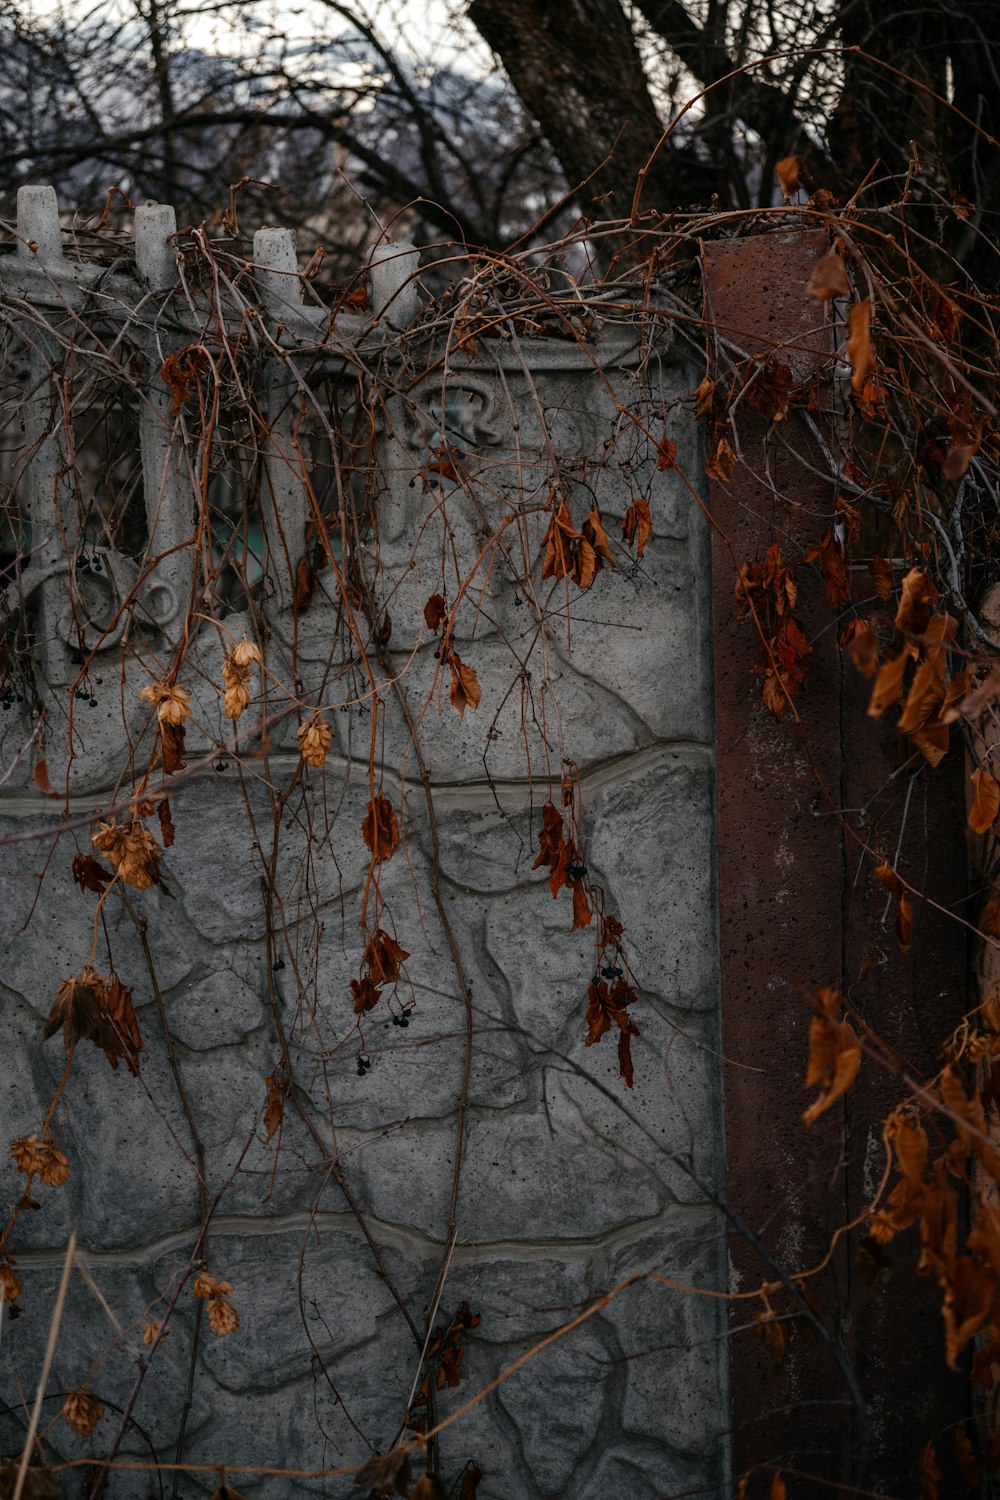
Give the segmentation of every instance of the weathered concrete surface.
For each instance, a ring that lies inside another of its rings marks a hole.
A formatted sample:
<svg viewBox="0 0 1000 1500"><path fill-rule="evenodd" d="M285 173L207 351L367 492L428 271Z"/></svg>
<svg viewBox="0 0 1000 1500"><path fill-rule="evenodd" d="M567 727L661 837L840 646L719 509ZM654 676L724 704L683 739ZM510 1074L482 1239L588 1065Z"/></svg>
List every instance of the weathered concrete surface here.
<svg viewBox="0 0 1000 1500"><path fill-rule="evenodd" d="M664 354L641 377L625 363L606 378L544 344L525 372L477 366L467 487L426 482L427 439L403 419L383 440L382 516L373 585L392 614L392 639L382 655L377 780L398 811L403 843L373 893L361 826L370 794L370 702L358 708L357 662L321 597L303 619L297 669L306 701L333 704L334 748L325 767L295 779L294 718L276 726L266 755L254 741L180 784L171 800L178 835L166 858L172 893L112 890L99 923L96 964L132 985L145 1045L139 1079L82 1043L52 1123L73 1175L19 1220L8 1246L25 1281L22 1316L4 1327L2 1450L17 1450L25 1426L18 1393L34 1388L63 1248L70 1232L122 1335L78 1280L64 1316L45 1415L84 1380L107 1407L92 1448L105 1453L139 1369L144 1319L160 1317L198 1243L213 1274L230 1282L242 1325L227 1339L211 1334L187 1283L143 1382L121 1453L174 1461L182 1423L187 1462L323 1470L357 1464L399 1440L428 1320L447 1326L464 1300L482 1321L468 1337L460 1385L437 1392L436 1418L447 1416L537 1342L621 1282L650 1273L709 1290L725 1284L721 1222L709 1199L722 1178L707 540L704 519L676 473L657 471L655 443L666 421L688 473L699 473L694 428L680 409L692 380ZM441 1467L449 1487L472 1460L483 1470L478 1500L653 1500L674 1492L722 1493L727 1468L727 1362L718 1302L640 1278L441 1434ZM0 812L5 960L0 1095L6 1139L37 1132L63 1070L62 1040L40 1036L57 984L89 955L96 898L71 884L70 857L90 840L85 815L114 803L126 734L142 735L138 690L153 669L137 647L121 689L112 654L71 773L70 832L31 789L10 786ZM569 895L554 900L534 860L542 802L558 796L563 760L575 761L588 873L620 920L637 989L634 1092L619 1081L614 1036L583 1046L596 925L573 933ZM577 522L598 503L617 556L586 593L538 578L555 462ZM483 703L458 719L421 614L431 592L455 593L507 516L518 544L496 558L457 612L455 646L478 674ZM348 987L362 959L358 922L366 892L409 955L396 999L355 1023ZM203 631L181 673L196 698L187 744L192 760L221 735L218 638ZM349 1478L267 1479L235 1468L230 1479L248 1494L356 1494ZM640 564L619 544L621 515L642 494L650 496L654 535ZM297 1084L278 1133L265 1140L266 1077L283 1062ZM50 1460L91 1451L60 1422L44 1439ZM289 683L287 620L266 648L269 671ZM179 1495L205 1494L218 1474L183 1474ZM3 1202L17 1198L19 1177L8 1159L0 1170ZM111 1495L138 1495L146 1482L115 1477ZM254 626L236 615L225 623L235 640ZM514 452L508 400L521 418Z"/></svg>

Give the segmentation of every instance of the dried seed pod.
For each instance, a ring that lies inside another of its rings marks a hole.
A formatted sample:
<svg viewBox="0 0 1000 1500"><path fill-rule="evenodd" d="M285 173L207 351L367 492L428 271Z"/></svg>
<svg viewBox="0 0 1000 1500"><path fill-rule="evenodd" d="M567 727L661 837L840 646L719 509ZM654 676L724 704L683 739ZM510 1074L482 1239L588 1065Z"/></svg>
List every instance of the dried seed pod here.
<svg viewBox="0 0 1000 1500"><path fill-rule="evenodd" d="M61 1186L70 1178L69 1158L50 1141L33 1136L15 1139L11 1147L11 1155L19 1171L30 1177L37 1175L45 1186Z"/></svg>
<svg viewBox="0 0 1000 1500"><path fill-rule="evenodd" d="M158 719L161 724L179 726L191 716L191 700L189 691L182 687L165 683L154 683L145 685L140 693L140 697L156 706Z"/></svg>
<svg viewBox="0 0 1000 1500"><path fill-rule="evenodd" d="M238 1311L225 1297L215 1296L208 1299L208 1314L210 1325L214 1333L220 1337L226 1337L237 1331L240 1321Z"/></svg>
<svg viewBox="0 0 1000 1500"><path fill-rule="evenodd" d="M241 641L234 646L230 654L233 664L240 668L247 668L255 664L259 666L262 662L261 652L255 642L249 641Z"/></svg>
<svg viewBox="0 0 1000 1500"><path fill-rule="evenodd" d="M315 768L321 767L327 758L332 738L332 732L329 723L318 713L314 713L296 732L302 758L307 764Z"/></svg>
<svg viewBox="0 0 1000 1500"><path fill-rule="evenodd" d="M218 1296L228 1296L232 1294L233 1288L231 1284L216 1278L206 1271L201 1271L194 1282L194 1293L197 1298L210 1298Z"/></svg>
<svg viewBox="0 0 1000 1500"><path fill-rule="evenodd" d="M81 1436L90 1436L104 1413L103 1404L82 1390L71 1390L67 1395L61 1414L64 1420Z"/></svg>

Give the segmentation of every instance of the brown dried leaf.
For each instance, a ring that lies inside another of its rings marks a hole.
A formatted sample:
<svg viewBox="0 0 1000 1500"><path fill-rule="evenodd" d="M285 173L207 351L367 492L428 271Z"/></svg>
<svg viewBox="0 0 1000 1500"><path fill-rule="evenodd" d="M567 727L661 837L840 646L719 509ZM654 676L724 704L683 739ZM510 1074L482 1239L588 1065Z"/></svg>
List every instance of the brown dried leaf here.
<svg viewBox="0 0 1000 1500"><path fill-rule="evenodd" d="M49 780L45 758L36 762L33 772L33 780L37 789L45 795L52 796L57 795Z"/></svg>
<svg viewBox="0 0 1000 1500"><path fill-rule="evenodd" d="M886 863L874 869L873 874L886 889L897 903L896 935L902 951L908 951L912 944L913 902L906 888L895 870Z"/></svg>
<svg viewBox="0 0 1000 1500"><path fill-rule="evenodd" d="M596 575L598 558L594 548L587 538L581 536L575 552L573 573L574 581L581 591L585 591L592 583Z"/></svg>
<svg viewBox="0 0 1000 1500"><path fill-rule="evenodd" d="M939 595L934 583L918 568L913 568L902 580L899 605L895 619L896 628L907 635L921 636L927 628L933 605L937 602ZM912 643L909 649L915 655L915 647Z"/></svg>
<svg viewBox="0 0 1000 1500"><path fill-rule="evenodd" d="M88 966L77 975L68 977L60 985L43 1033L43 1039L47 1040L61 1028L66 1051L71 1053L80 1039L89 1040L106 1051L121 1054L122 1048L104 1013L103 1004L105 980Z"/></svg>
<svg viewBox="0 0 1000 1500"><path fill-rule="evenodd" d="M784 1324L770 1311L757 1313L754 1319L753 1334L764 1347L767 1352L774 1372L778 1372L784 1367L787 1336Z"/></svg>
<svg viewBox="0 0 1000 1500"><path fill-rule="evenodd" d="M976 1456L974 1447L971 1440L963 1429L958 1427L955 1434L956 1460L962 1481L967 1490L978 1489L982 1476L982 1468Z"/></svg>
<svg viewBox="0 0 1000 1500"><path fill-rule="evenodd" d="M400 836L396 811L390 799L380 793L369 802L367 812L362 824L363 840L376 861L388 860L397 851Z"/></svg>
<svg viewBox="0 0 1000 1500"><path fill-rule="evenodd" d="M469 1461L461 1476L461 1482L458 1500L477 1500L478 1488L482 1480L482 1471L474 1461Z"/></svg>
<svg viewBox="0 0 1000 1500"><path fill-rule="evenodd" d="M71 868L72 878L82 891L88 891L101 895L106 887L114 878L111 872L105 869L94 856L79 853L73 857Z"/></svg>
<svg viewBox="0 0 1000 1500"><path fill-rule="evenodd" d="M315 569L307 556L302 556L298 561L296 568L295 583L293 598L293 614L298 615L304 613L308 608L318 584L318 578Z"/></svg>
<svg viewBox="0 0 1000 1500"><path fill-rule="evenodd" d="M664 436L657 445L657 469L662 470L670 470L676 466L677 448L675 443Z"/></svg>
<svg viewBox="0 0 1000 1500"><path fill-rule="evenodd" d="M617 977L611 985L602 977L588 987L588 1005L586 1015L587 1030L584 1045L592 1046L616 1024L619 1030L618 1049L619 1075L629 1088L633 1088L633 1065L630 1048L631 1038L640 1035L639 1029L632 1019L628 1007L635 1001L635 992L624 977Z"/></svg>
<svg viewBox="0 0 1000 1500"><path fill-rule="evenodd" d="M190 344L167 357L160 369L160 377L172 393L172 416L176 418L185 402L189 399L193 385L200 385L200 379L208 373L210 366L207 352L199 344Z"/></svg>
<svg viewBox="0 0 1000 1500"><path fill-rule="evenodd" d="M164 798L157 803L157 814L160 825L163 848L171 847L175 841L176 828L172 819L170 804L168 799Z"/></svg>
<svg viewBox="0 0 1000 1500"><path fill-rule="evenodd" d="M982 931L991 936L1000 937L1000 894L995 894L987 901L979 920L979 924Z"/></svg>
<svg viewBox="0 0 1000 1500"><path fill-rule="evenodd" d="M561 887L568 882L567 869L571 856L571 847L565 839L562 812L549 800L542 806L542 826L539 836L539 852L532 866L533 870L547 864L550 869L549 885L552 896L556 898Z"/></svg>
<svg viewBox="0 0 1000 1500"><path fill-rule="evenodd" d="M449 699L462 718L467 707L475 711L479 706L481 699L481 690L475 670L471 667L463 664L457 653L452 652L448 659L452 675L452 681L449 688Z"/></svg>
<svg viewBox="0 0 1000 1500"><path fill-rule="evenodd" d="M711 415L714 401L714 394L717 383L705 376L700 383L693 394L695 419L705 419Z"/></svg>
<svg viewBox="0 0 1000 1500"><path fill-rule="evenodd" d="M238 1491L226 1482L224 1480L213 1492L209 1500L245 1500L245 1497Z"/></svg>
<svg viewBox="0 0 1000 1500"><path fill-rule="evenodd" d="M991 774L982 767L972 773L971 778L974 795L968 818L969 827L977 834L984 834L990 830L1000 811L1000 786Z"/></svg>
<svg viewBox="0 0 1000 1500"><path fill-rule="evenodd" d="M159 724L163 769L164 773L169 775L182 769L185 749L185 726L164 722Z"/></svg>
<svg viewBox="0 0 1000 1500"><path fill-rule="evenodd" d="M780 188L786 200L791 198L802 184L804 165L803 157L799 154L793 154L780 159L775 165L774 171Z"/></svg>
<svg viewBox="0 0 1000 1500"><path fill-rule="evenodd" d="M841 635L840 644L842 648L846 647L856 669L866 678L871 678L878 669L878 642L876 634L869 623L861 619L857 618L850 622Z"/></svg>
<svg viewBox="0 0 1000 1500"><path fill-rule="evenodd" d="M782 1475L779 1471L774 1474L772 1481L770 1493L770 1500L787 1500L787 1489Z"/></svg>
<svg viewBox="0 0 1000 1500"><path fill-rule="evenodd" d="M63 1492L50 1470L37 1465L29 1464L21 1492L22 1500L62 1500ZM20 1465L20 1459L5 1459L0 1462L0 1500L11 1500L15 1492Z"/></svg>
<svg viewBox="0 0 1000 1500"><path fill-rule="evenodd" d="M884 555L878 554L870 561L869 570L877 596L884 601L890 600L893 592L894 582L892 565Z"/></svg>
<svg viewBox="0 0 1000 1500"><path fill-rule="evenodd" d="M946 341L950 340L954 335L963 315L960 306L943 292L937 299L934 313L933 322L936 330L940 337Z"/></svg>
<svg viewBox="0 0 1000 1500"><path fill-rule="evenodd" d="M903 692L903 680L908 659L907 653L903 651L898 657L885 661L878 672L867 711L869 716L878 717L892 704L898 701Z"/></svg>
<svg viewBox="0 0 1000 1500"><path fill-rule="evenodd" d="M358 1487L384 1491L392 1487L398 1495L408 1496L412 1475L410 1449L398 1447L367 1461L355 1474L355 1483Z"/></svg>
<svg viewBox="0 0 1000 1500"><path fill-rule="evenodd" d="M956 721L960 716L960 705L970 691L971 679L971 674L967 669L953 672L948 683L940 714L943 723L949 725Z"/></svg>
<svg viewBox="0 0 1000 1500"><path fill-rule="evenodd" d="M627 545L631 546L635 541L637 561L641 559L652 532L652 519L648 500L644 497L639 497L628 506L622 525L622 536Z"/></svg>
<svg viewBox="0 0 1000 1500"><path fill-rule="evenodd" d="M737 460L737 455L726 437L720 437L706 465L706 473L708 477L724 484L728 484Z"/></svg>
<svg viewBox="0 0 1000 1500"><path fill-rule="evenodd" d="M898 1166L901 1174L914 1188L919 1189L923 1182L929 1157L929 1142L924 1128L905 1116L899 1116L893 1124L891 1130Z"/></svg>
<svg viewBox="0 0 1000 1500"><path fill-rule="evenodd" d="M836 611L841 609L850 601L850 588L844 551L834 529L830 528L824 534L818 544L807 551L804 558L807 563L816 563L821 574L829 603Z"/></svg>
<svg viewBox="0 0 1000 1500"><path fill-rule="evenodd" d="M374 984L393 984L398 980L401 966L411 955L399 945L392 936L379 927L369 938L364 949L363 962L368 968Z"/></svg>
<svg viewBox="0 0 1000 1500"><path fill-rule="evenodd" d="M139 1076L138 1054L144 1047L132 1000L132 990L126 988L116 975L112 975L103 988L102 1004L116 1044L114 1048L104 1045L105 1053L113 1069L117 1070L119 1056L124 1056L130 1072L134 1077Z"/></svg>
<svg viewBox="0 0 1000 1500"><path fill-rule="evenodd" d="M953 482L962 478L967 471L970 463L980 447L979 440L970 444L952 444L941 466L941 473L944 478Z"/></svg>
<svg viewBox="0 0 1000 1500"><path fill-rule="evenodd" d="M1000 694L1000 668L993 667L983 682L969 693L958 705L959 714L970 720L975 720Z"/></svg>
<svg viewBox="0 0 1000 1500"><path fill-rule="evenodd" d="M616 566L608 538L603 526L599 510L595 507L590 510L582 527L582 535L594 550L596 562L596 571L600 571L603 565L612 567Z"/></svg>
<svg viewBox="0 0 1000 1500"><path fill-rule="evenodd" d="M409 1500L447 1500L447 1492L439 1475L427 1472L420 1477L410 1493Z"/></svg>
<svg viewBox="0 0 1000 1500"><path fill-rule="evenodd" d="M447 616L447 605L444 595L435 592L427 601L423 610L424 619L429 629L436 633Z"/></svg>
<svg viewBox="0 0 1000 1500"><path fill-rule="evenodd" d="M950 732L947 726L936 719L927 722L911 735L914 746L920 751L931 766L936 767L948 752L950 740Z"/></svg>
<svg viewBox="0 0 1000 1500"><path fill-rule="evenodd" d="M814 1014L810 1029L810 1046L805 1087L820 1087L820 1096L804 1111L804 1123L811 1125L844 1094L853 1082L860 1067L861 1049L857 1036L848 1022L835 1020L844 1002L838 990L826 987L819 990L813 999Z"/></svg>
<svg viewBox="0 0 1000 1500"><path fill-rule="evenodd" d="M978 1264L967 1254L957 1261L952 1278L945 1294L942 1309L945 1327L946 1355L949 1368L958 1370L958 1356L973 1336L985 1325L991 1314L997 1291L996 1277L990 1268Z"/></svg>
<svg viewBox="0 0 1000 1500"><path fill-rule="evenodd" d="M808 292L817 299L824 301L850 294L851 288L843 258L837 250L832 250L815 262L807 288Z"/></svg>
<svg viewBox="0 0 1000 1500"><path fill-rule="evenodd" d="M271 1139L281 1126L283 1120L284 1090L281 1082L282 1066L280 1062L267 1078L267 1097L263 1120L267 1140Z"/></svg>
<svg viewBox="0 0 1000 1500"><path fill-rule="evenodd" d="M858 393L862 392L866 381L876 368L871 336L871 302L867 299L851 306L848 315L847 353L852 369L851 382L853 390Z"/></svg>
<svg viewBox="0 0 1000 1500"><path fill-rule="evenodd" d="M353 999L353 1007L355 1015L361 1015L373 1009L377 1004L381 996L380 992L369 975L363 975L358 979L352 979L349 984Z"/></svg>
<svg viewBox="0 0 1000 1500"><path fill-rule="evenodd" d="M550 577L560 579L568 576L572 569L574 548L572 544L578 541L580 535L574 527L565 501L561 501L550 520L543 543L544 555L543 568L541 576L543 581Z"/></svg>
<svg viewBox="0 0 1000 1500"><path fill-rule="evenodd" d="M913 678L907 698L899 719L898 727L901 733L913 734L925 724L943 695L944 685L941 672L934 661L926 660L920 664Z"/></svg>
<svg viewBox="0 0 1000 1500"><path fill-rule="evenodd" d="M785 362L768 358L747 385L746 398L750 406L776 423L787 416L794 380L790 366Z"/></svg>
<svg viewBox="0 0 1000 1500"><path fill-rule="evenodd" d="M920 1500L940 1500L940 1483L942 1476L942 1471L937 1462L934 1447L929 1440L923 1451L919 1467L921 1481Z"/></svg>

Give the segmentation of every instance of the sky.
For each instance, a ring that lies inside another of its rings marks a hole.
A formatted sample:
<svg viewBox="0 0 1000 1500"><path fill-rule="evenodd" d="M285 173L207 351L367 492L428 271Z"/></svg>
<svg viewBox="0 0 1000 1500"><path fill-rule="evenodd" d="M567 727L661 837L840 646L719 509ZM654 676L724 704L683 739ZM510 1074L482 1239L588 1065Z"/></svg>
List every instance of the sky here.
<svg viewBox="0 0 1000 1500"><path fill-rule="evenodd" d="M379 37L397 53L471 74L491 72L490 54L473 29L467 25L459 35L444 0L358 0L347 7L374 25ZM183 16L183 35L189 47L231 54L244 50L246 38L272 17L304 38L347 28L347 22L319 0L300 0L292 5L276 0L248 0L248 4L181 2L161 7ZM143 0L105 0L96 4L83 0L28 0L25 9L41 18L59 13L80 19L107 11L125 17L144 7ZM241 30L241 17L250 24Z"/></svg>

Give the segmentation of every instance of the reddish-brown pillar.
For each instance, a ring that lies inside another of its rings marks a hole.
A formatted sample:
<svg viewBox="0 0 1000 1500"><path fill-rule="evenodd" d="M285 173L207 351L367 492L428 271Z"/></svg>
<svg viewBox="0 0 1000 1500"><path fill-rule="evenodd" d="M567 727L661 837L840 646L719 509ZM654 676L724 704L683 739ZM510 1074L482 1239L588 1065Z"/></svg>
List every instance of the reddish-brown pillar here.
<svg viewBox="0 0 1000 1500"><path fill-rule="evenodd" d="M737 407L740 458L728 484L712 484L714 641L718 759L718 841L728 1198L784 1267L797 1273L819 1264L839 1227L863 1213L884 1167L880 1122L903 1093L867 1059L847 1099L808 1129L802 1121L810 1010L798 987L837 986L924 1077L934 1070L936 1048L966 1010L967 956L960 926L921 905L912 951L903 955L881 920L886 897L871 886L872 859L843 823L894 863L906 809L899 865L928 896L954 910L965 892L961 750L955 747L940 768L901 773L892 715L872 720L866 713L869 687L840 656L838 623L815 569L803 558L831 523L838 489L795 406L779 427L745 400ZM934 1437L946 1475L940 1493L961 1493L947 1469L957 1423L968 1411L968 1381L945 1368L938 1288L915 1274L915 1235L900 1237L890 1248L892 1269L869 1285L855 1265L864 1222L836 1243L825 1270L807 1282L822 1322L850 1360L866 1406L858 1413L834 1349L790 1329L783 1361L751 1333L734 1331L731 1343L735 1473L770 1464L834 1482L907 1495L919 1493L918 1464L925 1442ZM749 357L767 353L791 368L796 384L818 375L830 408L832 335L823 309L806 291L812 262L829 248L825 233L796 231L704 246L706 314L721 337ZM736 619L734 562L760 560L775 540L800 589L796 613L812 646L807 686L798 699L801 727L787 713L779 723L764 708L754 667L761 650L751 619ZM760 1259L735 1235L730 1244L735 1287L745 1290L761 1283ZM761 1303L734 1303L732 1329L751 1323ZM828 1493L788 1473L789 1494ZM750 1496L770 1494L767 1468L750 1480ZM859 602L873 593L861 569L853 582Z"/></svg>

